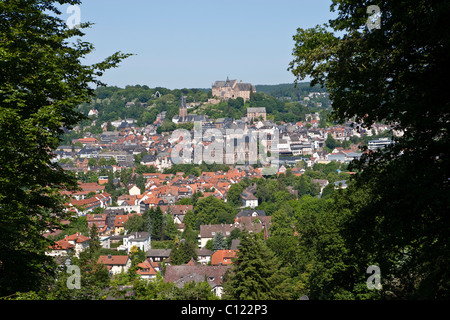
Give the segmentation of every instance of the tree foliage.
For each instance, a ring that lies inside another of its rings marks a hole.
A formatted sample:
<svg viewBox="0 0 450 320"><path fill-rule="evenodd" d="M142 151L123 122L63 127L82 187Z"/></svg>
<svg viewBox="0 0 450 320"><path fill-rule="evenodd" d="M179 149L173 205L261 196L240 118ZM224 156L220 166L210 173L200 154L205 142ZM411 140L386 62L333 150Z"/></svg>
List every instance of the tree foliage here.
<svg viewBox="0 0 450 320"><path fill-rule="evenodd" d="M207 196L209 197L200 198L197 202L191 215L186 223L190 221L191 225L194 229L199 230L199 225L209 224L234 223L235 212L233 207L223 201L218 199L213 196Z"/></svg>
<svg viewBox="0 0 450 320"><path fill-rule="evenodd" d="M285 268L281 267L280 263L263 241L254 235L244 233L241 237L241 241L237 253L237 258L234 260L231 272L227 271L223 284L224 288L224 299L250 300L261 300L288 299L290 295L287 282L287 274Z"/></svg>
<svg viewBox="0 0 450 320"><path fill-rule="evenodd" d="M341 121L354 120L369 131L374 122L383 122L404 133L395 139L395 144L377 152L365 153L353 167L359 170L355 183L342 194L344 199L338 202L340 211L353 213L341 230L342 235L354 255L358 257L354 262L359 271L376 262L383 272L383 292L387 297L406 298L448 298L450 293L449 250L450 211L449 158L450 143L448 125L450 118L450 101L446 92L449 82L446 72L450 63L450 28L447 22L450 6L446 1L379 1L381 28L370 30L365 24L368 18L366 11L371 1L333 1L332 8L338 15L325 26L297 30L290 69L298 80L311 77L312 83L326 86L332 100L333 118ZM364 203L361 204L360 190L364 190ZM354 277L346 281L356 281Z"/></svg>
<svg viewBox="0 0 450 320"><path fill-rule="evenodd" d="M93 93L92 85L103 85L98 79L107 69L117 66L127 55L116 53L99 63L84 66L81 61L95 49L92 44L81 41L84 28L90 27L90 23L82 24L80 28L69 29L64 21L57 16L61 14L52 1L0 1L1 20L0 25L0 177L0 269L0 294L36 289L46 277L55 271L52 259L44 254L51 242L42 236L43 231L61 228L60 221L67 218L63 205L65 200L59 191L77 188L76 179L52 161L52 151L58 147L64 127L70 129L85 117L74 108L79 104L90 99ZM80 4L74 0L60 0L59 4Z"/></svg>

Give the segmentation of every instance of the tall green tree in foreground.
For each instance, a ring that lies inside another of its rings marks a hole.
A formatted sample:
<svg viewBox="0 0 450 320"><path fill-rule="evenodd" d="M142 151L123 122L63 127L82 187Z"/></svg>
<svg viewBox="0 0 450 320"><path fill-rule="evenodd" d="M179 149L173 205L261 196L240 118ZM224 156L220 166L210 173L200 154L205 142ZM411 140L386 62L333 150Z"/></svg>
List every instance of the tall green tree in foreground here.
<svg viewBox="0 0 450 320"><path fill-rule="evenodd" d="M262 240L253 234L243 233L237 255L232 267L231 272L227 271L223 284L225 294L224 299L250 300L279 300L288 299L290 296L287 273L285 269L281 267L280 262Z"/></svg>
<svg viewBox="0 0 450 320"><path fill-rule="evenodd" d="M335 0L330 8L337 13L337 17L326 25L308 29L298 29L295 35L294 59L289 68L299 81L308 76L312 78L311 85L320 84L327 87L332 101L334 120L355 120L361 129L370 129L375 122L385 122L404 134L395 138L395 144L383 150L365 153L353 167L359 170L354 183L344 192L335 210L352 213L340 231L354 260L353 270L363 273L370 264L378 265L381 271L382 295L387 298L450 298L450 168L449 149L450 98L447 92L450 82L447 72L450 68L450 26L448 22L450 3L436 0L351 1ZM380 16L368 16L372 12L371 5L378 5ZM348 277L348 281L354 281L355 277ZM360 190L364 192L362 201Z"/></svg>
<svg viewBox="0 0 450 320"><path fill-rule="evenodd" d="M73 189L77 186L76 179L53 162L52 150L57 148L64 128L70 129L85 117L75 109L80 103L89 101L94 91L89 85L103 85L98 79L106 70L115 66L128 55L117 53L94 65L82 65L81 60L94 50L93 45L81 40L84 35L82 30L92 25L88 23L81 24L80 28L69 29L53 1L45 0L11 0L0 2L0 297L15 292L36 289L55 272L55 267L52 258L46 256L45 251L52 242L42 236L44 232L61 228L61 220L69 218L64 209L65 200L60 191ZM79 5L79 0L58 0L59 5Z"/></svg>

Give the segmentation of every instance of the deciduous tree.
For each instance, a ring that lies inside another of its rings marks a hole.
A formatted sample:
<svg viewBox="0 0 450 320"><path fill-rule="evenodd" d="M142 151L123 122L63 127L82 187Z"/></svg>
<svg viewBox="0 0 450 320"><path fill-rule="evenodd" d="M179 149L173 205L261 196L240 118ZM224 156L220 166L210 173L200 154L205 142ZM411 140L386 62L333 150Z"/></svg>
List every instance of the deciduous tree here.
<svg viewBox="0 0 450 320"><path fill-rule="evenodd" d="M327 25L308 29L299 28L294 36L295 45L290 69L299 81L309 75L313 83L326 86L332 101L334 119L341 121L354 120L359 128L369 130L375 122L384 122L404 135L393 138L396 143L379 151L365 153L354 167L359 170L355 183L342 194L347 200L339 205L342 211L351 210L354 215L348 222L342 234L359 259L355 260L358 270L364 270L371 264L378 263L383 273L383 292L393 297L446 298L450 297L450 246L448 240L450 236L450 170L449 149L450 98L446 92L450 82L446 69L450 69L450 26L447 21L450 13L450 3L440 1L378 1L380 28L369 28L367 11L372 2L368 1L354 2L335 0L331 6L338 16ZM359 190L365 190L365 204L360 206Z"/></svg>
<svg viewBox="0 0 450 320"><path fill-rule="evenodd" d="M70 29L60 17L60 13L51 0L27 1L12 0L0 2L0 149L0 295L39 288L47 276L54 274L55 266L51 257L45 256L45 250L53 243L42 235L47 230L53 231L61 227L61 220L69 218L64 207L65 200L60 190L74 190L77 186L75 177L62 169L53 159L52 151L58 147L64 128L70 129L85 117L75 109L77 105L90 100L93 93L92 85L102 85L98 78L106 70L115 66L128 55L116 53L99 63L84 66L81 61L95 49L92 44L82 41L83 29L90 27L90 23L83 23L80 28ZM81 4L76 0L60 0L58 4Z"/></svg>

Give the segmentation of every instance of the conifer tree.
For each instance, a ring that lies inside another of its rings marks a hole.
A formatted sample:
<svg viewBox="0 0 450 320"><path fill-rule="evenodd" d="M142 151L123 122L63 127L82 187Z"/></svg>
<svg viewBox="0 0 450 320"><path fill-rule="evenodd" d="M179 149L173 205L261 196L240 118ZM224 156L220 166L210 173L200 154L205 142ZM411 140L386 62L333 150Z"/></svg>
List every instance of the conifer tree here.
<svg viewBox="0 0 450 320"><path fill-rule="evenodd" d="M226 299L251 300L281 300L289 299L290 295L286 270L280 266L280 262L264 243L264 242L255 235L244 233L242 236L236 259L233 263L232 270L227 272L224 278L223 286L225 293L223 297Z"/></svg>
<svg viewBox="0 0 450 320"><path fill-rule="evenodd" d="M101 246L98 233L98 228L95 223L93 223L91 228L90 229L89 238L90 236L89 247L89 251L91 256L91 258L93 254L101 248Z"/></svg>
<svg viewBox="0 0 450 320"><path fill-rule="evenodd" d="M214 236L213 241L213 251L221 250L226 249L226 245L225 238L222 232L219 232Z"/></svg>

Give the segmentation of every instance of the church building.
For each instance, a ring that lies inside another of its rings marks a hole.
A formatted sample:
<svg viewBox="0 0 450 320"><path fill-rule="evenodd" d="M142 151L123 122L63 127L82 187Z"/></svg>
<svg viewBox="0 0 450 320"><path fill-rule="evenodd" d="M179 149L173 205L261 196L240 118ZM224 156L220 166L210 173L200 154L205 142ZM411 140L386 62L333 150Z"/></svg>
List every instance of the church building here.
<svg viewBox="0 0 450 320"><path fill-rule="evenodd" d="M186 100L186 96L182 96L181 99L181 103L179 109L179 115L176 116L172 118L172 122L176 124L182 123L197 122L203 123L207 121L208 120L207 116L203 115L189 114L187 112Z"/></svg>

